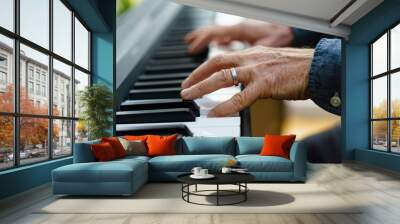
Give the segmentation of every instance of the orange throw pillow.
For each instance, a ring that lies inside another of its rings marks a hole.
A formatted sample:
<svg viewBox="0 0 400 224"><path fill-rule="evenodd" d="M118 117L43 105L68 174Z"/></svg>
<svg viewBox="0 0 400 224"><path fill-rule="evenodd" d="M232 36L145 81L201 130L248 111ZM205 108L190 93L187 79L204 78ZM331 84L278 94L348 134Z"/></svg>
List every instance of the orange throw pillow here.
<svg viewBox="0 0 400 224"><path fill-rule="evenodd" d="M297 135L281 135L283 136L275 135L265 135L264 138L264 144L262 149L260 153L260 155L265 156L276 156L283 157L287 159L290 159L290 151L291 147L295 140L296 136Z"/></svg>
<svg viewBox="0 0 400 224"><path fill-rule="evenodd" d="M147 139L148 155L148 156L152 157L166 155L176 155L176 144L177 136L176 134L174 135L166 136L152 135L148 135Z"/></svg>
<svg viewBox="0 0 400 224"><path fill-rule="evenodd" d="M102 142L104 143L94 144L91 145L91 149L97 161L103 162L104 161L108 161L116 159L117 157L113 148L111 144L107 142Z"/></svg>
<svg viewBox="0 0 400 224"><path fill-rule="evenodd" d="M128 135L124 136L125 139L129 141L135 141L139 140L145 142L146 142L148 136L146 135L137 136L131 135Z"/></svg>
<svg viewBox="0 0 400 224"><path fill-rule="evenodd" d="M116 154L117 158L125 157L126 155L126 151L120 142L117 137L103 137L101 140L101 142L107 142L111 145L114 150L115 154Z"/></svg>

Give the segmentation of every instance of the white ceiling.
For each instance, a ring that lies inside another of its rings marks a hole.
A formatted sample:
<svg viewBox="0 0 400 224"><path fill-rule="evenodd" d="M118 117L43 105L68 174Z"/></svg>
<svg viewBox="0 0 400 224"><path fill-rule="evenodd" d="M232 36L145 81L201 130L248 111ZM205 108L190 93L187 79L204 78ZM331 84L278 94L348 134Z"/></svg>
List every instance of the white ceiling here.
<svg viewBox="0 0 400 224"><path fill-rule="evenodd" d="M211 10L240 16L249 18L278 23L314 31L330 34L347 38L351 30L351 25L361 18L367 13L381 3L384 0L174 0L175 2Z"/></svg>

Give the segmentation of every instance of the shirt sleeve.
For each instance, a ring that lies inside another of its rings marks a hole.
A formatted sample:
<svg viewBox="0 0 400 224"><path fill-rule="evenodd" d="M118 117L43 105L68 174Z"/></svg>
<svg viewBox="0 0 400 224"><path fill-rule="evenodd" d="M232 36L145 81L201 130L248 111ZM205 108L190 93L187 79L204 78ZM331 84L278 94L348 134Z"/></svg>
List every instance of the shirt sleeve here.
<svg viewBox="0 0 400 224"><path fill-rule="evenodd" d="M329 112L340 115L341 111L340 93L341 85L341 39L321 39L315 49L309 75L308 85L308 89L310 97L318 106ZM337 99L339 99L339 104L337 100ZM336 99L336 101L331 101Z"/></svg>
<svg viewBox="0 0 400 224"><path fill-rule="evenodd" d="M294 37L292 42L292 46L295 47L310 47L314 48L317 44L322 38L333 38L333 36L316 32L305 30L297 28L292 28L293 35Z"/></svg>

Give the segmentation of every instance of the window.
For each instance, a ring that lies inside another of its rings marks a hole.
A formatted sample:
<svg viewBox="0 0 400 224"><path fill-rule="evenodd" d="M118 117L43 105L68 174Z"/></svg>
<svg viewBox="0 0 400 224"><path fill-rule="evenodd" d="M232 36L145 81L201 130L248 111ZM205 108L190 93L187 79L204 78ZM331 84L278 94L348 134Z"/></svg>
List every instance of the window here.
<svg viewBox="0 0 400 224"><path fill-rule="evenodd" d="M0 3L0 26L11 31L15 30L14 29L14 24L13 20L14 16L14 9L13 11L14 5L14 0L1 0Z"/></svg>
<svg viewBox="0 0 400 224"><path fill-rule="evenodd" d="M75 106L79 100L79 92L86 86L90 85L90 32L85 25L66 2L61 0L18 0L19 4L14 4L14 0L0 0L0 26L5 29L0 29L0 83L6 83L7 87L3 91L0 86L0 170L12 168L71 155L73 151L73 145L78 134L82 140L86 138L86 125L77 126L80 113L75 113ZM15 88L15 78L19 86ZM14 21L20 22L14 25ZM19 96L15 100L14 95ZM13 93L19 91L17 95Z"/></svg>
<svg viewBox="0 0 400 224"><path fill-rule="evenodd" d="M398 87L400 86L400 24L399 24L382 35L370 45L371 59L371 76L370 81L371 89L370 93L371 97L371 149L395 153L400 153L400 92Z"/></svg>
<svg viewBox="0 0 400 224"><path fill-rule="evenodd" d="M29 94L33 94L34 92L34 85L32 81L29 81L28 84L28 92Z"/></svg>

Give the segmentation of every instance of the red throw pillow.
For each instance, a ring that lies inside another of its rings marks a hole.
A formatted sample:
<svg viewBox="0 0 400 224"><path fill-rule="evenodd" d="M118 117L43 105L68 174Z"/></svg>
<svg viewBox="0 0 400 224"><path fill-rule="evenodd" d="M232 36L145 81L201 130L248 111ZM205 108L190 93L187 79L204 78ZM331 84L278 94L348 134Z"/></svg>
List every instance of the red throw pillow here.
<svg viewBox="0 0 400 224"><path fill-rule="evenodd" d="M117 157L113 148L111 144L107 142L102 142L104 143L94 144L91 145L91 149L97 161L103 162L104 161L108 161L116 159Z"/></svg>
<svg viewBox="0 0 400 224"><path fill-rule="evenodd" d="M125 157L126 155L126 151L123 147L121 143L119 141L117 137L103 137L101 140L101 142L107 142L111 145L114 150L116 155L118 158Z"/></svg>
<svg viewBox="0 0 400 224"><path fill-rule="evenodd" d="M125 139L129 141L135 141L139 140L145 142L146 142L148 136L146 135L137 136L131 135L128 135L124 136Z"/></svg>
<svg viewBox="0 0 400 224"><path fill-rule="evenodd" d="M148 156L152 157L166 155L176 155L176 144L177 136L176 134L174 135L166 136L152 135L148 135L147 139L148 155Z"/></svg>
<svg viewBox="0 0 400 224"><path fill-rule="evenodd" d="M260 153L260 155L265 156L278 156L283 157L287 159L290 159L290 151L291 147L295 140L296 136L297 135L280 135L282 136L276 135L265 135L264 138L264 144L262 149Z"/></svg>

